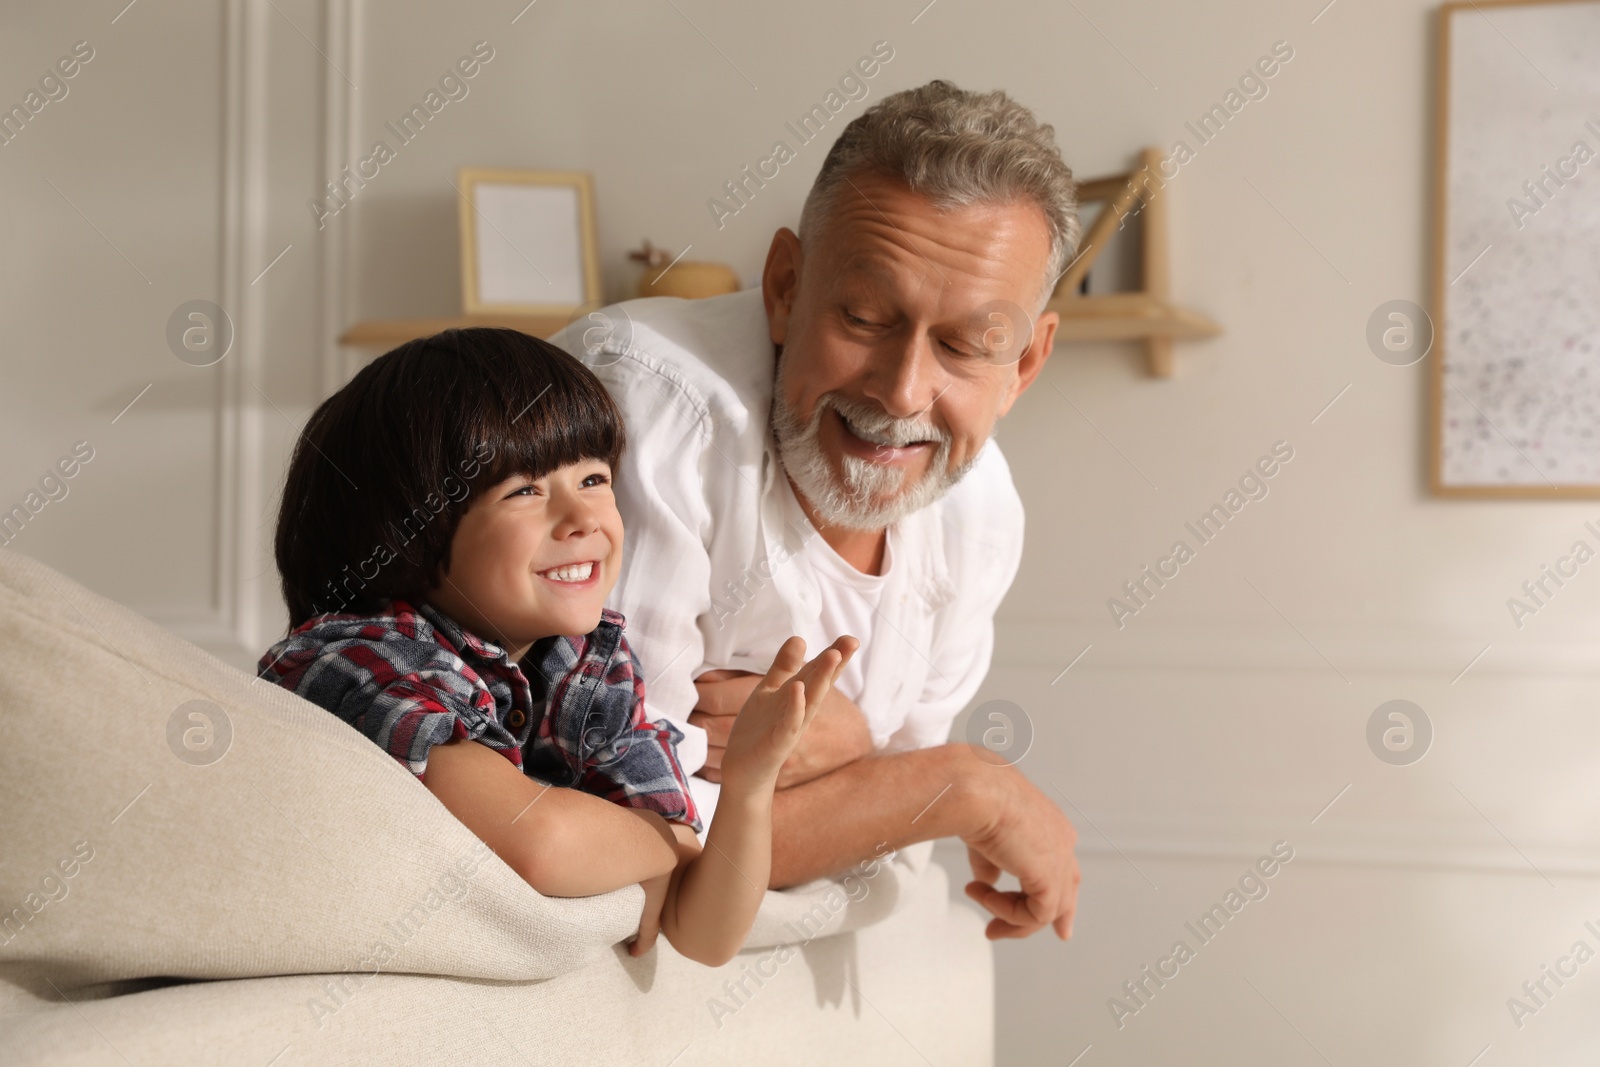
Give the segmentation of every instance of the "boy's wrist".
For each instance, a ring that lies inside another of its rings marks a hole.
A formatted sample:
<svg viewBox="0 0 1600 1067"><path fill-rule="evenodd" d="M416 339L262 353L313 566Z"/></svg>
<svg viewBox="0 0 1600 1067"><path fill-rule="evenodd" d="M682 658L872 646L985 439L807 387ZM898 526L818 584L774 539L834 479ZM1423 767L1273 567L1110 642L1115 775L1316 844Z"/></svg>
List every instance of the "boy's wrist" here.
<svg viewBox="0 0 1600 1067"><path fill-rule="evenodd" d="M725 762L722 767L722 782L718 783L717 804L719 809L724 800L741 800L745 798L765 797L770 799L774 789L778 789L778 777L783 768L773 768L769 774L747 774L743 765L730 766Z"/></svg>
<svg viewBox="0 0 1600 1067"><path fill-rule="evenodd" d="M764 785L734 784L730 789L730 783L724 782L717 799L716 816L720 817L724 812L744 818L765 818L770 820L772 814L774 789L771 781ZM714 816L713 825L717 822Z"/></svg>

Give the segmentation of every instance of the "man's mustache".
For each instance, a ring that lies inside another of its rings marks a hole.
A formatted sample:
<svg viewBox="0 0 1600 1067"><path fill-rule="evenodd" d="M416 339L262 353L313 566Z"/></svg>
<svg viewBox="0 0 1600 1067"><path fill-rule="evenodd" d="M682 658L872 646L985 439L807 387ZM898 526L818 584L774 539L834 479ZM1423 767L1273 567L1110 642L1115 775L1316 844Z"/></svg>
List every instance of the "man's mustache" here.
<svg viewBox="0 0 1600 1067"><path fill-rule="evenodd" d="M894 418L875 408L829 393L823 396L819 404L819 417L823 407L830 406L854 427L863 431L887 438L885 447L901 447L920 442L945 443L950 434L929 422L915 418L900 419Z"/></svg>

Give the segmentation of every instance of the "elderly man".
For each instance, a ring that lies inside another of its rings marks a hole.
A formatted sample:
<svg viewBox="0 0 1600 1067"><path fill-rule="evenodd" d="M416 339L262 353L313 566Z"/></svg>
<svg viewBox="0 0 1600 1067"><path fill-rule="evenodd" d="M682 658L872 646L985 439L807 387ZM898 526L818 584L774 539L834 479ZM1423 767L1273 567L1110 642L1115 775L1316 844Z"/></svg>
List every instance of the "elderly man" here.
<svg viewBox="0 0 1600 1067"><path fill-rule="evenodd" d="M979 688L992 658L994 613L1018 569L1025 516L992 432L1049 357L1058 316L1043 309L1079 238L1075 185L1047 127L1002 93L974 94L937 81L887 97L848 125L830 151L803 207L798 230L774 235L760 289L701 301L649 299L628 302L573 325L553 339L593 367L623 408L631 440L614 484L628 537L614 600L646 672L649 714L672 719L687 735L679 752L707 821L715 806L720 758L733 717L787 635L799 633L813 651L848 632L863 644L788 762L774 800L773 888L795 885L919 841L956 835L967 845L974 878L966 892L992 913L988 937L1025 937L1047 926L1069 937L1079 879L1072 826L1057 806L1003 759L948 739L952 722ZM1018 877L1020 893L995 888L1002 870Z"/></svg>

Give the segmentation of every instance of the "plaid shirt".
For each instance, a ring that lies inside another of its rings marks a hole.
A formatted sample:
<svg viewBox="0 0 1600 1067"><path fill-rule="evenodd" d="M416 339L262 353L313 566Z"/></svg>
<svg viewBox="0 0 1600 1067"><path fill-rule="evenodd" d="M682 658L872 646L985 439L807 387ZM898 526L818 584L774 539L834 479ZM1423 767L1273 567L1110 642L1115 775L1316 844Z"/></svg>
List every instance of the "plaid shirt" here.
<svg viewBox="0 0 1600 1067"><path fill-rule="evenodd" d="M560 786L577 788L626 806L650 809L701 832L701 821L675 750L684 733L668 720L646 720L642 669L624 634L624 616L606 608L596 629L588 635L547 637L533 644L519 666L501 646L477 638L430 605L394 600L386 614L324 614L308 620L268 650L259 661L259 675L338 715L423 779L430 747L458 738L474 740L498 751L527 775Z"/></svg>

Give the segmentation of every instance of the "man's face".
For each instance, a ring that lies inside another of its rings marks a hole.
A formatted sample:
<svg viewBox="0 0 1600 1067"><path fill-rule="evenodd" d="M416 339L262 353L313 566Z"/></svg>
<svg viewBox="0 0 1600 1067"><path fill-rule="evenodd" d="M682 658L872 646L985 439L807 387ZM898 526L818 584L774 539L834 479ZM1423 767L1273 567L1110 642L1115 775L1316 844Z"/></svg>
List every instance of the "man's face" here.
<svg viewBox="0 0 1600 1067"><path fill-rule="evenodd" d="M785 470L827 523L857 529L877 530L936 500L967 472L1000 418L1037 374L1049 352L1058 317L1050 312L1033 319L1050 253L1050 235L1043 211L1034 203L979 204L944 212L894 179L860 174L845 185L827 222L803 250L790 230L780 230L769 253L764 285L772 341L782 346L771 416Z"/></svg>

